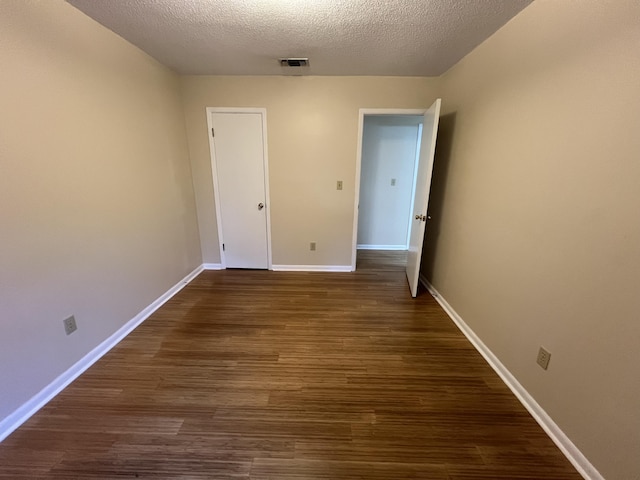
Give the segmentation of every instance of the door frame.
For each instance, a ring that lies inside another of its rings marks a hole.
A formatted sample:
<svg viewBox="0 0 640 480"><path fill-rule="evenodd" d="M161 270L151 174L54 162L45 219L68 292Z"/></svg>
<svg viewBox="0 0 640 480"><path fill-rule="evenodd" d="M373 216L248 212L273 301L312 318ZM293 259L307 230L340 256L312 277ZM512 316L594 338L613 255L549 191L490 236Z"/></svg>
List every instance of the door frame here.
<svg viewBox="0 0 640 480"><path fill-rule="evenodd" d="M359 113L358 135L357 144L356 171L355 186L354 213L352 240L352 252L351 271L356 271L357 247L358 213L360 190L363 139L364 121L364 117L368 115L423 115L427 112L428 108L416 109L382 108L360 108Z"/></svg>
<svg viewBox="0 0 640 480"><path fill-rule="evenodd" d="M221 215L221 207L220 203L214 139L211 134L213 127L211 114L216 113L233 114L252 113L261 115L262 123L263 151L264 175L266 221L267 249L267 262L268 270L272 270L271 227L270 213L271 209L269 183L268 153L266 108L240 107L206 107L207 127L207 134L209 141L209 146L212 178L217 226L217 233L219 244L220 258L222 269L226 269L226 261L223 246L224 240L223 235Z"/></svg>

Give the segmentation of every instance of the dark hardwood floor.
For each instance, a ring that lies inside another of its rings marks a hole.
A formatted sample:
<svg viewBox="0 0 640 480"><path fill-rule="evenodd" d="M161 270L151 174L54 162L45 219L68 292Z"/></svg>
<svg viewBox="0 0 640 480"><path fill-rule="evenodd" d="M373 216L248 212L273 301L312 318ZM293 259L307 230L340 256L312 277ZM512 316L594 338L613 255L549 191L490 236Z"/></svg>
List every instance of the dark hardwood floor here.
<svg viewBox="0 0 640 480"><path fill-rule="evenodd" d="M158 479L349 480L577 479L581 477L431 297L425 293L412 300L405 279L402 254L361 252L357 273L296 273L232 270L203 273L0 445L0 479L110 479L149 478Z"/></svg>

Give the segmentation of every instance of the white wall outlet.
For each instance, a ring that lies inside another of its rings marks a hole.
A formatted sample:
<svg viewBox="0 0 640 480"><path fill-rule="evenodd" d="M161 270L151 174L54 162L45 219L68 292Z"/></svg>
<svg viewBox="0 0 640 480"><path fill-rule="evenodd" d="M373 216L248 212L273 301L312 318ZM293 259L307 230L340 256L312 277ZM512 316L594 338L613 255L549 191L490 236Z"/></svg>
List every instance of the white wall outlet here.
<svg viewBox="0 0 640 480"><path fill-rule="evenodd" d="M74 316L73 315L63 320L64 327L66 335L70 335L72 333L77 330L77 326L76 321Z"/></svg>
<svg viewBox="0 0 640 480"><path fill-rule="evenodd" d="M310 251L316 251L316 242L310 242Z"/></svg>
<svg viewBox="0 0 640 480"><path fill-rule="evenodd" d="M343 181L339 180L338 179L336 186L337 184L337 190L342 190L343 188Z"/></svg>
<svg viewBox="0 0 640 480"><path fill-rule="evenodd" d="M551 353L541 346L538 353L537 362L544 370L547 370L549 364Z"/></svg>

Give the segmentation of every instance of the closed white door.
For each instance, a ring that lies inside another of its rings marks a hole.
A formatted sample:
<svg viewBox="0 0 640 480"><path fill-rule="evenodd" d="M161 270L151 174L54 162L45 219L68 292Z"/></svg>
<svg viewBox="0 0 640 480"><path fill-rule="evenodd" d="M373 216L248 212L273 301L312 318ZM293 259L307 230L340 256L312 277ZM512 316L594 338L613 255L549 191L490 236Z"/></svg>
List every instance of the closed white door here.
<svg viewBox="0 0 640 480"><path fill-rule="evenodd" d="M230 268L268 269L268 253L267 204L265 178L265 160L263 122L263 113L221 113L211 112L213 158L212 165L220 217L220 229L219 235L222 245L223 265Z"/></svg>
<svg viewBox="0 0 640 480"><path fill-rule="evenodd" d="M436 141L440 112L441 100L437 99L424 115L424 119L420 152L418 163L414 201L414 210L411 222L411 229L407 261L406 272L412 296L416 298L419 279L419 274L425 230L428 218L427 214L428 204L433 168Z"/></svg>

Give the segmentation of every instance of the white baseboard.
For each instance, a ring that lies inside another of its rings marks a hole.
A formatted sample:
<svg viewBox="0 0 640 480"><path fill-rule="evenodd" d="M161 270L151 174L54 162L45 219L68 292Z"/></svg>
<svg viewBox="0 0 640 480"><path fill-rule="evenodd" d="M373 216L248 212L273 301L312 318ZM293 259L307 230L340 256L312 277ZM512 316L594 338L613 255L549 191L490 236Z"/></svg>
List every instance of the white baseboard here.
<svg viewBox="0 0 640 480"><path fill-rule="evenodd" d="M5 439L72 382L115 346L153 313L177 293L200 273L204 270L202 265L191 272L138 314L92 350L33 397L0 422L0 442Z"/></svg>
<svg viewBox="0 0 640 480"><path fill-rule="evenodd" d="M275 271L304 272L351 272L352 270L351 265L273 265L271 270Z"/></svg>
<svg viewBox="0 0 640 480"><path fill-rule="evenodd" d="M407 245L374 245L362 244L358 244L357 247L358 250L387 250L400 251L408 249Z"/></svg>
<svg viewBox="0 0 640 480"><path fill-rule="evenodd" d="M202 266L204 271L205 270L222 270L226 268L222 265L223 264L218 263L204 263Z"/></svg>
<svg viewBox="0 0 640 480"><path fill-rule="evenodd" d="M494 354L482 341L453 308L428 281L424 276L420 274L420 280L461 331L499 376L562 452L582 476L587 480L603 480L605 479L553 420Z"/></svg>

